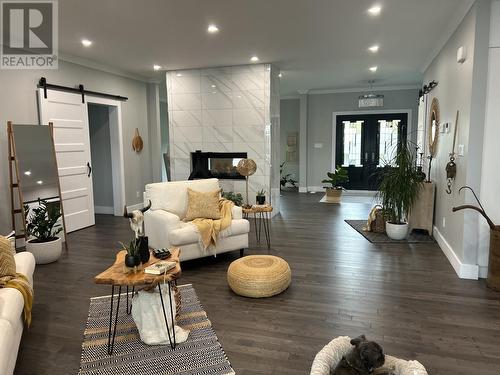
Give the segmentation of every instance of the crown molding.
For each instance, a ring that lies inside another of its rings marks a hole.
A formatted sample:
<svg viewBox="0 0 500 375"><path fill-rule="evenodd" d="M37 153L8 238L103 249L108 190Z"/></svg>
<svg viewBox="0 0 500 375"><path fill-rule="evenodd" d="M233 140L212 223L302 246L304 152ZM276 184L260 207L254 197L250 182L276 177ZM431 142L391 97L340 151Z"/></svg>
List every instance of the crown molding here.
<svg viewBox="0 0 500 375"><path fill-rule="evenodd" d="M308 91L309 95L328 94L351 93L357 93L371 91L377 92L380 91L394 91L407 90L420 89L421 85L414 84L416 85L404 85L386 86L374 87L370 89L366 87L355 88L335 89L313 89Z"/></svg>
<svg viewBox="0 0 500 375"><path fill-rule="evenodd" d="M300 96L298 95L284 95L280 97L280 100L285 100L296 99L300 99Z"/></svg>
<svg viewBox="0 0 500 375"><path fill-rule="evenodd" d="M87 59L80 57L59 52L59 60L83 66L92 69L97 70L119 76L143 82L148 82L156 83L156 81L152 78L147 77L131 73L108 65L99 63L92 60Z"/></svg>
<svg viewBox="0 0 500 375"><path fill-rule="evenodd" d="M475 1L471 0L468 2L462 3L457 9L455 13L451 15L450 20L447 25L443 30L440 37L437 38L437 41L434 47L422 66L421 73L424 73L429 67L441 51L457 29L472 7Z"/></svg>

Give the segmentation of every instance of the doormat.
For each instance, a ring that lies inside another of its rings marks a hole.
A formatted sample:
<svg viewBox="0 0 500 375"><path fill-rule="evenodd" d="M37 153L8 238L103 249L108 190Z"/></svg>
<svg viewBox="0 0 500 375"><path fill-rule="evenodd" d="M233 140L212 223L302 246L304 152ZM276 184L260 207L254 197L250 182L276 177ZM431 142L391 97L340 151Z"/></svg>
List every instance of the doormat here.
<svg viewBox="0 0 500 375"><path fill-rule="evenodd" d="M385 233L367 232L362 230L366 226L367 220L344 220L348 224L369 241L373 243L432 243L436 241L431 236L413 231L406 239L402 240L396 240L390 239Z"/></svg>

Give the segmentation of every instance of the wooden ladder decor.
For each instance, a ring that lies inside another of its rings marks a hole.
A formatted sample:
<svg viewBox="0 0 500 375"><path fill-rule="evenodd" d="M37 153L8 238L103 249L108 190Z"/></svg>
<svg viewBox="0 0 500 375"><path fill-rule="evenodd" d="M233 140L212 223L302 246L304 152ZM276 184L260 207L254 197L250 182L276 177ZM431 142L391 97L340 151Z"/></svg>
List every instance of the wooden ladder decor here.
<svg viewBox="0 0 500 375"><path fill-rule="evenodd" d="M25 211L22 203L23 201L22 192L20 187L19 170L18 161L16 157L16 150L13 137L12 122L8 120L7 124L8 140L9 175L10 179L10 184L11 212L12 228L15 232L15 239L23 239L27 240L26 233ZM21 216L22 228L17 229L16 220L16 215L20 214ZM18 193L14 193L16 189ZM19 205L19 209L15 207ZM16 199L16 194L17 196L17 202Z"/></svg>

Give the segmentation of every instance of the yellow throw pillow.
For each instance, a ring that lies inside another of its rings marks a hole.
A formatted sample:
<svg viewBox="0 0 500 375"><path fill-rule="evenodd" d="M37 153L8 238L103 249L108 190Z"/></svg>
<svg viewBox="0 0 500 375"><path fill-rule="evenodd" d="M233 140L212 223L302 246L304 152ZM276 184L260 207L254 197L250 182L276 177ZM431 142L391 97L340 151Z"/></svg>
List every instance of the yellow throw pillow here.
<svg viewBox="0 0 500 375"><path fill-rule="evenodd" d="M16 266L14 258L12 254L10 241L6 238L0 235L0 281L5 277L9 279L16 276Z"/></svg>
<svg viewBox="0 0 500 375"><path fill-rule="evenodd" d="M190 221L199 218L216 219L220 219L221 217L219 205L219 201L221 189L218 189L214 191L204 192L195 191L189 188L187 189L188 195L188 207L186 215L185 220Z"/></svg>

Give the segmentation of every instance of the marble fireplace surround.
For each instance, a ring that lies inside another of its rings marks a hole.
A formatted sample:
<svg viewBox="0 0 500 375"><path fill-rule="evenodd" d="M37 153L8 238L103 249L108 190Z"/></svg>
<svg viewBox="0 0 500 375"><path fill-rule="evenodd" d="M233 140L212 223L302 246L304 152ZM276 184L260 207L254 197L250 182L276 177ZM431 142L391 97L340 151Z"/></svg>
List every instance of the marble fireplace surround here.
<svg viewBox="0 0 500 375"><path fill-rule="evenodd" d="M268 64L249 65L214 68L170 71L166 72L170 156L172 180L186 180L191 172L191 164L190 153L199 150L206 152L245 152L257 163L257 171L249 180L250 191L249 202L254 204L256 192L262 189L266 191L266 198L276 207L275 212L279 212L279 93L278 70ZM245 180L221 180L223 190L239 192L245 197Z"/></svg>

